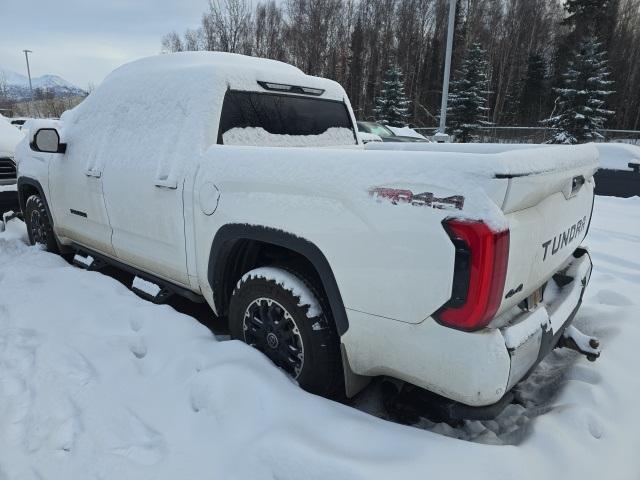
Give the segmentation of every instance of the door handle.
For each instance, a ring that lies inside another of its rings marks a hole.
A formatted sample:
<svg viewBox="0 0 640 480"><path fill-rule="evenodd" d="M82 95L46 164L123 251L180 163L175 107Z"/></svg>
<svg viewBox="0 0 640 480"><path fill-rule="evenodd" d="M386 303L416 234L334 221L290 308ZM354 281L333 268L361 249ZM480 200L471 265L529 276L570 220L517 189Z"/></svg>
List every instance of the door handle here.
<svg viewBox="0 0 640 480"><path fill-rule="evenodd" d="M173 189L177 189L177 180L172 179L168 179L167 175L162 177L156 178L155 182L155 186L160 188Z"/></svg>
<svg viewBox="0 0 640 480"><path fill-rule="evenodd" d="M101 171L96 169L89 169L85 172L86 176L92 177L99 178L101 177Z"/></svg>

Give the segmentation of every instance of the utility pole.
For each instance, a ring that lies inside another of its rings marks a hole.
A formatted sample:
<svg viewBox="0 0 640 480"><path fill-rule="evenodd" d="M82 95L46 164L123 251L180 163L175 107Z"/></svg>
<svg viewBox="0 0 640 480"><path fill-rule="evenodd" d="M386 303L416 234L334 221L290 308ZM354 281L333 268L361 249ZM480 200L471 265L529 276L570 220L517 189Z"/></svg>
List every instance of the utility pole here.
<svg viewBox="0 0 640 480"><path fill-rule="evenodd" d="M453 42L453 37L455 24L456 0L449 0L449 12L447 38L445 60L445 67L443 81L440 118L440 123L438 131L434 136L434 139L439 143L443 143L449 141L449 136L445 133L446 125L446 118L449 88L450 73Z"/></svg>
<svg viewBox="0 0 640 480"><path fill-rule="evenodd" d="M28 54L33 52L30 50L25 49L23 51L25 55L26 62L28 75L30 91L31 100L33 100L33 92L31 76L30 69Z"/></svg>

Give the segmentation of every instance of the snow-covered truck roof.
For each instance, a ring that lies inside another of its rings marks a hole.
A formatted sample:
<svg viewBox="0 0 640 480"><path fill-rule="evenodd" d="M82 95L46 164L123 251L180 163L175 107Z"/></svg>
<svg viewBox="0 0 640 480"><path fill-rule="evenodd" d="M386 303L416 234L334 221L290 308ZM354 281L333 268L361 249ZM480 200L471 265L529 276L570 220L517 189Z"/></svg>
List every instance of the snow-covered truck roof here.
<svg viewBox="0 0 640 480"><path fill-rule="evenodd" d="M307 75L296 67L279 61L223 52L181 52L172 54L159 55L145 58L128 63L116 69L105 79L105 83L126 79L128 83L139 81L141 76L156 75L162 81L170 83L172 74L178 72L182 78L182 84L204 81L211 87L217 87L217 92L224 91L228 88L237 90L264 91L264 87L260 86L258 82L274 82L278 84L288 84L324 90L322 97L342 101L345 97L344 91L338 83L328 79Z"/></svg>
<svg viewBox="0 0 640 480"><path fill-rule="evenodd" d="M98 168L114 155L137 163L151 152L164 169L178 153L184 159L194 159L217 141L218 127L225 92L229 89L262 92L269 92L257 82L269 82L323 90L319 98L342 101L349 106L349 101L342 87L334 81L307 75L297 68L282 62L222 52L182 52L144 58L124 65L113 71L80 105L62 115L61 122L61 139L69 143L74 154L82 155L89 163ZM169 169L181 168L180 164Z"/></svg>

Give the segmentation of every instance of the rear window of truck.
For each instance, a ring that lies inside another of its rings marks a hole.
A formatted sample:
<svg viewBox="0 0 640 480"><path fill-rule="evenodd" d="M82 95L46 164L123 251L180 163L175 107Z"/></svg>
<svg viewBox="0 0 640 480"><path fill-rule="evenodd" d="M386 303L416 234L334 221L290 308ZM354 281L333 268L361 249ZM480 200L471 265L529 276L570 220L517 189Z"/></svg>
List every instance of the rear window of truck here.
<svg viewBox="0 0 640 480"><path fill-rule="evenodd" d="M347 107L343 102L331 100L289 95L228 90L224 98L217 143L228 145L273 146L328 146L353 145L357 143L355 132Z"/></svg>

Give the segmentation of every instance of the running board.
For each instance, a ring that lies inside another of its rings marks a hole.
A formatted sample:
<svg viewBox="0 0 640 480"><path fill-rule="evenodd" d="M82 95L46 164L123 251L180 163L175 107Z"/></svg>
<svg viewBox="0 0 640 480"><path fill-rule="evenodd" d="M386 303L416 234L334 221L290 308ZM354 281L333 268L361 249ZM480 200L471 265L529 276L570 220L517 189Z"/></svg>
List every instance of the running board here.
<svg viewBox="0 0 640 480"><path fill-rule="evenodd" d="M80 253L76 253L73 258L72 264L79 268L90 271L97 271L106 266L106 263L101 260L97 259L90 255L84 255Z"/></svg>
<svg viewBox="0 0 640 480"><path fill-rule="evenodd" d="M77 254L84 258L79 260L79 268L86 268L86 257L92 257L94 261L90 264L92 270L96 270L106 266L114 267L118 269L129 273L140 279L136 281L134 278L134 283L131 288L136 294L145 299L155 303L164 303L171 295L176 294L189 300L196 303L204 303L206 300L202 295L186 288L155 276L102 254L96 251L74 243L72 245ZM145 282L154 286L156 288L146 288L142 282ZM156 291L159 287L160 291Z"/></svg>
<svg viewBox="0 0 640 480"><path fill-rule="evenodd" d="M139 296L146 300L150 301L155 304L161 304L166 302L174 293L168 289L150 281L144 279L135 275L130 289Z"/></svg>

